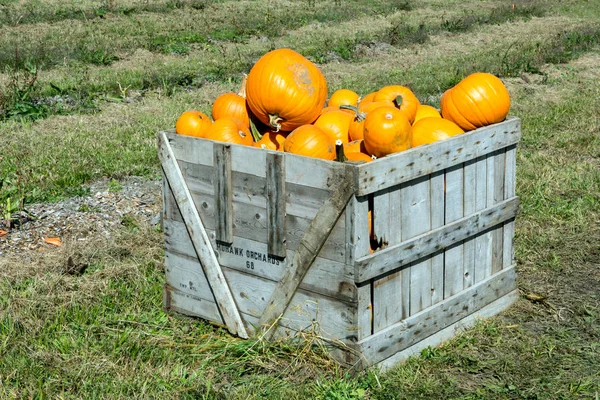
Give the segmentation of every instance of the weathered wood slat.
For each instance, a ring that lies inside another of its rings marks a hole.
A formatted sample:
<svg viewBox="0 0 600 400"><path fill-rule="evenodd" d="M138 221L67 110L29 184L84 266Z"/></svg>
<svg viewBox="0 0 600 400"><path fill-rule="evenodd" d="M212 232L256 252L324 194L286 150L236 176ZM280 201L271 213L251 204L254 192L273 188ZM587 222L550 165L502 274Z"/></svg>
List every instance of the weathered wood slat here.
<svg viewBox="0 0 600 400"><path fill-rule="evenodd" d="M477 168L475 160L469 160L471 161L465 162L463 171L464 175L464 199L463 203L464 207L464 216L469 216L476 212L476 186L477 182L476 180ZM463 246L463 288L471 287L474 282L475 268L475 237L465 239Z"/></svg>
<svg viewBox="0 0 600 400"><path fill-rule="evenodd" d="M215 170L215 194L214 196L217 240L224 243L232 243L233 239L233 211L231 179L231 144L215 142L213 145L214 150Z"/></svg>
<svg viewBox="0 0 600 400"><path fill-rule="evenodd" d="M286 202L285 179L285 166L283 154L270 152L267 155L266 165L267 173L266 179L267 199L267 233L268 253L281 258L286 258Z"/></svg>
<svg viewBox="0 0 600 400"><path fill-rule="evenodd" d="M475 240L475 259L474 280L475 284L489 277L491 273L491 246L492 236L490 231L476 235ZM487 157L480 157L476 159L476 194L475 205L478 212L487 208Z"/></svg>
<svg viewBox="0 0 600 400"><path fill-rule="evenodd" d="M518 206L518 198L515 197L504 201L497 205L483 210L470 216L463 218L444 226L433 230L397 245L357 260L357 274L356 281L360 283L395 270L411 262L419 259L439 250L449 246L486 229L514 217Z"/></svg>
<svg viewBox="0 0 600 400"><path fill-rule="evenodd" d="M408 183L403 190L402 195L402 242L406 241L431 230L431 202L430 177L426 176L414 180ZM410 279L409 298L409 315L415 314L425 308L431 306L431 280L432 276L431 263L431 259L426 259L422 261L410 263L410 268L405 270Z"/></svg>
<svg viewBox="0 0 600 400"><path fill-rule="evenodd" d="M446 225L464 217L464 177L462 164L446 169L445 218ZM444 277L444 298L450 297L463 290L463 246L461 242L457 242L445 250Z"/></svg>
<svg viewBox="0 0 600 400"><path fill-rule="evenodd" d="M496 204L500 202L504 199L505 164L505 151L498 151L494 156L494 203ZM503 238L504 236L502 224L493 230L492 252L492 274L496 273L502 269L503 265Z"/></svg>
<svg viewBox="0 0 600 400"><path fill-rule="evenodd" d="M516 274L513 266L451 297L444 300L435 307L428 308L384 330L358 342L361 352L371 365L386 359L396 353L413 345L482 308L496 299L513 291L516 287Z"/></svg>
<svg viewBox="0 0 600 400"><path fill-rule="evenodd" d="M181 214L185 216L186 226L195 248L207 279L210 285L223 320L231 333L244 338L248 337L242 320L230 290L224 277L190 193L187 188L182 174L165 133L161 133L158 137L158 155L171 190Z"/></svg>
<svg viewBox="0 0 600 400"><path fill-rule="evenodd" d="M275 282L279 281L289 261L293 256L291 249L287 258L283 260L268 256L266 243L254 241L247 239L234 237L234 242L230 247L217 243L214 239L214 231L207 230L208 235L214 247L217 251L217 257L221 266L237 270ZM354 283L354 267L341 263L317 257L301 284L302 289L345 301L355 301L356 289ZM164 234L165 238L165 251L192 257L196 255L195 250L183 223L171 220L165 220ZM174 281L168 280L174 285Z"/></svg>
<svg viewBox="0 0 600 400"><path fill-rule="evenodd" d="M267 242L267 223L266 208L248 204L243 202L233 202L233 211L235 230L235 237ZM337 262L345 263L345 250L346 246L345 235L345 220L340 220L319 254L319 256ZM296 250L304 234L315 217L299 217L288 212L286 216L286 246L288 250ZM198 211L205 224L205 229L216 230L215 221L216 210L213 196L192 191L192 197L195 202ZM182 221L182 217L177 210L172 210L173 219ZM171 203L166 207L174 207ZM285 207L289 212L289 207Z"/></svg>
<svg viewBox="0 0 600 400"><path fill-rule="evenodd" d="M286 165L286 183L310 187L330 190L335 185L337 177L341 175L346 168L354 166L346 164L296 155L289 153L283 153ZM213 141L204 139L200 140L196 138L178 135L173 132L160 132L165 134L171 141L176 160L210 167L214 166L213 151ZM265 179L266 173L265 165L267 152L262 149L246 146L231 144L232 173L241 172Z"/></svg>
<svg viewBox="0 0 600 400"><path fill-rule="evenodd" d="M381 371L385 371L412 356L419 356L423 350L429 347L436 347L456 336L458 332L462 331L475 325L480 319L494 316L507 309L519 299L520 295L518 289L513 291L501 297L466 317L405 349L400 351L377 364L377 368Z"/></svg>
<svg viewBox="0 0 600 400"><path fill-rule="evenodd" d="M368 197L358 197L352 196L347 205L345 213L346 219L346 235L347 241L346 266L355 269L355 259L368 255L370 251L369 212ZM363 285L356 287L357 293L357 307L355 319L357 326L357 334L359 340L372 334L373 313L372 300L372 283L368 282Z"/></svg>
<svg viewBox="0 0 600 400"><path fill-rule="evenodd" d="M326 241L336 222L344 210L350 198L354 193L354 177L349 168L338 180L336 187L333 191L332 197L325 202L308 228L305 232L301 241L297 248L291 263L286 269L281 279L275 288L260 319L261 328L265 330L264 336L270 338L269 329L278 318L284 313L303 278Z"/></svg>
<svg viewBox="0 0 600 400"><path fill-rule="evenodd" d="M442 170L430 175L431 207L431 229L436 230L444 225L445 196L444 195L445 175ZM444 257L443 250L439 250L431 255L431 304L435 304L443 300L444 286Z"/></svg>
<svg viewBox="0 0 600 400"><path fill-rule="evenodd" d="M506 149L505 179L504 190L504 198L510 198L516 196L516 145ZM507 268L514 263L514 250L513 243L514 239L515 223L513 218L504 224L503 253L503 268Z"/></svg>
<svg viewBox="0 0 600 400"><path fill-rule="evenodd" d="M494 125L482 128L442 141L408 150L400 153L384 157L374 161L357 166L358 172L357 195L366 195L437 171L442 170L517 143L520 139L520 119L510 118L505 121Z"/></svg>
<svg viewBox="0 0 600 400"><path fill-rule="evenodd" d="M408 304L409 298L409 293L404 291L402 285L403 274L407 271L398 271L373 282L372 300L373 312L373 332L377 332L394 323L404 318L403 304ZM373 197L373 227L376 240L383 249L401 242L401 223L400 219L401 197L401 191L405 189L398 186L375 193Z"/></svg>

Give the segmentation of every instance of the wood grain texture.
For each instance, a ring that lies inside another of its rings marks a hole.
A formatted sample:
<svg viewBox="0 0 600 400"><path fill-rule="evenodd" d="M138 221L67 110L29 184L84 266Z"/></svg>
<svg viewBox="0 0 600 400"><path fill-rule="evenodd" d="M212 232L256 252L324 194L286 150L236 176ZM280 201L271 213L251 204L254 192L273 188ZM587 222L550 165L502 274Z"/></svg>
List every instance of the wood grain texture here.
<svg viewBox="0 0 600 400"><path fill-rule="evenodd" d="M464 191L463 200L464 216L468 217L476 212L476 173L477 173L475 160L471 160L464 163L463 173L464 175ZM464 240L463 245L463 288L471 287L474 282L475 268L475 237L469 237Z"/></svg>
<svg viewBox="0 0 600 400"><path fill-rule="evenodd" d="M426 176L407 183L402 193L401 205L402 211L401 223L402 227L402 241L404 242L431 230L431 202L430 177ZM409 295L409 310L408 315L414 314L431 305L431 280L432 276L431 265L431 258L420 261L412 262L406 272L410 280Z"/></svg>
<svg viewBox="0 0 600 400"><path fill-rule="evenodd" d="M488 278L491 274L492 246L492 236L491 231L478 233L475 238L475 255L474 282L476 283ZM476 190L475 207L478 212L488 207L487 198L487 158L486 156L475 159L476 173Z"/></svg>
<svg viewBox="0 0 600 400"><path fill-rule="evenodd" d="M431 224L432 232L444 225L445 196L444 195L445 175L442 170L430 175L430 188L431 208L430 212L431 216ZM439 250L431 254L431 304L435 304L443 300L444 286L444 257L443 250Z"/></svg>
<svg viewBox="0 0 600 400"><path fill-rule="evenodd" d="M369 211L368 198L353 196L349 201L346 207L345 215L346 219L347 254L346 261L346 266L354 271L355 267L355 260L359 257L367 256L370 252ZM355 318L357 329L357 335L359 340L372 334L373 315L372 296L372 282L366 282L365 284L356 286L357 298L357 306Z"/></svg>
<svg viewBox="0 0 600 400"><path fill-rule="evenodd" d="M446 169L445 218L445 224L447 225L464 217L464 177L462 164ZM445 250L444 277L444 298L450 297L463 290L463 267L464 263L463 254L463 247L462 242L458 241Z"/></svg>
<svg viewBox="0 0 600 400"><path fill-rule="evenodd" d="M405 316L403 304L408 308L409 292L403 289L403 274L410 274L405 271L397 271L373 282L372 298L373 314L373 332L377 332L400 320ZM403 188L399 185L373 194L373 224L374 236L380 247L374 254L388 247L400 243L402 238L401 233L401 192Z"/></svg>
<svg viewBox="0 0 600 400"><path fill-rule="evenodd" d="M518 206L518 198L514 197L496 205L451 223L425 233L400 244L362 258L357 260L358 273L355 280L359 283L393 271L411 262L431 254L495 225L514 217Z"/></svg>
<svg viewBox="0 0 600 400"><path fill-rule="evenodd" d="M169 184L171 191L181 213L184 217L187 229L192 240L206 277L210 285L223 320L231 333L244 338L248 337L245 327L215 254L189 191L186 185L182 174L166 135L163 133L158 135L158 155Z"/></svg>
<svg viewBox="0 0 600 400"><path fill-rule="evenodd" d="M412 356L419 356L422 350L440 345L454 337L460 332L473 326L482 318L486 318L494 316L507 309L515 303L519 298L520 294L518 290L513 291L495 300L479 310L426 338L378 363L377 368L381 371L385 371Z"/></svg>
<svg viewBox="0 0 600 400"><path fill-rule="evenodd" d="M366 195L438 171L451 167L503 148L517 143L521 138L520 123L519 118L510 118L503 122L485 127L432 144L418 147L357 166L358 170L357 195Z"/></svg>
<svg viewBox="0 0 600 400"><path fill-rule="evenodd" d="M281 153L268 152L266 162L266 166L267 174L266 179L267 201L267 233L268 253L284 259L287 255L286 248L287 237L286 232L286 201L285 178L285 167L284 158Z"/></svg>
<svg viewBox="0 0 600 400"><path fill-rule="evenodd" d="M344 174L338 181L332 195L320 209L315 218L305 232L297 248L291 263L286 269L281 279L274 290L260 319L260 325L265 331L265 336L269 337L269 329L285 311L298 287L329 236L350 198L354 193L354 184L355 180L353 174L349 172Z"/></svg>
<svg viewBox="0 0 600 400"><path fill-rule="evenodd" d="M358 342L361 352L370 364L375 364L413 345L475 312L499 298L513 291L516 287L516 274L513 266L445 300L390 327L363 340Z"/></svg>
<svg viewBox="0 0 600 400"><path fill-rule="evenodd" d="M224 243L232 243L233 239L233 212L231 176L231 145L226 143L221 143L217 142L213 144L215 167L214 171L215 173L215 189L214 200L216 212L215 215L217 241Z"/></svg>
<svg viewBox="0 0 600 400"><path fill-rule="evenodd" d="M504 198L510 198L516 196L516 146L511 147L506 149L505 170ZM504 224L503 253L503 268L507 268L514 263L514 244L515 223L513 218Z"/></svg>
<svg viewBox="0 0 600 400"><path fill-rule="evenodd" d="M494 204L501 202L504 198L505 164L505 151L499 151L494 154ZM492 243L492 274L496 273L502 269L503 265L503 246L504 230L502 224L493 230L492 234L493 238Z"/></svg>
<svg viewBox="0 0 600 400"><path fill-rule="evenodd" d="M232 246L226 246L215 242L214 231L207 230L208 235L215 249L218 260L222 267L234 269L265 279L275 282L280 280L294 252L290 250L288 257L284 260L272 257L268 254L266 243L235 237ZM356 289L354 282L354 267L341 263L317 257L300 286L304 290L345 301L355 301ZM164 232L165 240L165 251L191 257L195 256L195 250L183 223L178 221L166 220ZM176 285L174 281L168 280L171 284Z"/></svg>

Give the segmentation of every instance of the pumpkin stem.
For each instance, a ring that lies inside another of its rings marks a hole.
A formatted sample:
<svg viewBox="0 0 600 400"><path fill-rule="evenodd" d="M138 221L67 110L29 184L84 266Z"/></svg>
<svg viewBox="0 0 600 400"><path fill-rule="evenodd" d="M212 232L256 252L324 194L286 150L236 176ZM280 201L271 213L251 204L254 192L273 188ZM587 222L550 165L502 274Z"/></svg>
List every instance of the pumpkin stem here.
<svg viewBox="0 0 600 400"><path fill-rule="evenodd" d="M244 98L245 100L246 96L246 87L248 75L244 73L242 77L242 81L240 85L240 87L238 91L238 95Z"/></svg>
<svg viewBox="0 0 600 400"><path fill-rule="evenodd" d="M398 95L393 101L396 107L399 108L401 107L403 101L403 97L402 95Z"/></svg>
<svg viewBox="0 0 600 400"><path fill-rule="evenodd" d="M346 109L351 110L355 112L355 120L359 121L357 122L362 122L366 117L366 113L359 111L359 108L355 106L349 105L342 105L338 108L342 109Z"/></svg>
<svg viewBox="0 0 600 400"><path fill-rule="evenodd" d="M257 142L262 139L262 136L258 130L253 120L250 117L250 130L254 141Z"/></svg>
<svg viewBox="0 0 600 400"><path fill-rule="evenodd" d="M283 120L278 114L269 114L269 124L274 130L275 128L275 132L279 132L281 128L281 124L279 122Z"/></svg>
<svg viewBox="0 0 600 400"><path fill-rule="evenodd" d="M336 160L339 162L343 162L347 161L347 159L344 152L343 142L342 141L338 139L335 143L336 147Z"/></svg>

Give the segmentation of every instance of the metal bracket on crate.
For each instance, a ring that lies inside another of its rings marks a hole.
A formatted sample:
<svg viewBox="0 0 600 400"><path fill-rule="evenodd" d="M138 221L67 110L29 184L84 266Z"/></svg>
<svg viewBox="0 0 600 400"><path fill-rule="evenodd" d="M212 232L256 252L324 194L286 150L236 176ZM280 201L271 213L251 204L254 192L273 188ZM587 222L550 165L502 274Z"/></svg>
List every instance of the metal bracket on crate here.
<svg viewBox="0 0 600 400"><path fill-rule="evenodd" d="M344 174L332 189L333 194L325 202L318 211L302 238L291 261L276 286L266 306L260 319L259 324L266 339L271 338L275 332L273 326L285 312L304 277L322 248L340 216L343 212L348 202L355 192L355 173L351 166L343 170Z"/></svg>
<svg viewBox="0 0 600 400"><path fill-rule="evenodd" d="M215 300L225 324L230 332L242 338L249 338L240 314L205 229L190 192L185 183L184 178L173 151L165 132L160 132L158 138L158 154L164 173L180 211L195 249L204 271L205 275L214 295Z"/></svg>

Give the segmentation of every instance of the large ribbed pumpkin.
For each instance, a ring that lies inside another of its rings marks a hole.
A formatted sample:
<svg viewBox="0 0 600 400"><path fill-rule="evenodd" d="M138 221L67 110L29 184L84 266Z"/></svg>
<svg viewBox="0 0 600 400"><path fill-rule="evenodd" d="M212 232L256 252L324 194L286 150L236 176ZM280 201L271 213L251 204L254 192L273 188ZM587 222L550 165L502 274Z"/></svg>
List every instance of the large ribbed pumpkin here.
<svg viewBox="0 0 600 400"><path fill-rule="evenodd" d="M278 130L290 131L300 126L314 122L323 108L327 97L327 83L319 68L300 54L290 49L283 48L271 51L258 60L249 72L246 89L247 103L252 113L264 123Z"/></svg>
<svg viewBox="0 0 600 400"><path fill-rule="evenodd" d="M334 160L336 155L334 141L324 132L319 128L313 125L304 125L297 128L287 136L283 144L284 151L305 156L330 160Z"/></svg>
<svg viewBox="0 0 600 400"><path fill-rule="evenodd" d="M453 122L440 117L428 117L418 120L412 127L412 140L411 144L413 148L422 145L429 144L437 141L446 139L453 136L464 133L464 131L457 125Z"/></svg>
<svg viewBox="0 0 600 400"><path fill-rule="evenodd" d="M470 75L465 78L455 86L444 93L440 102L442 117L452 121L466 131L503 121L506 117L510 108L510 99L509 92L500 79L491 74L478 72Z"/></svg>

